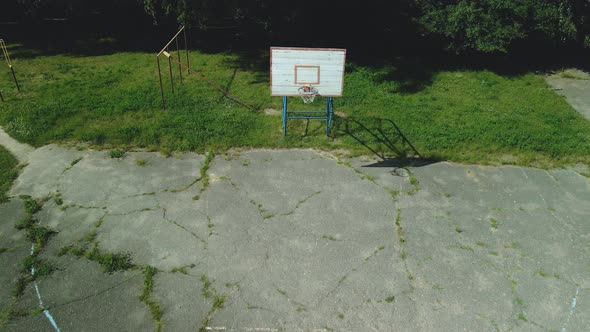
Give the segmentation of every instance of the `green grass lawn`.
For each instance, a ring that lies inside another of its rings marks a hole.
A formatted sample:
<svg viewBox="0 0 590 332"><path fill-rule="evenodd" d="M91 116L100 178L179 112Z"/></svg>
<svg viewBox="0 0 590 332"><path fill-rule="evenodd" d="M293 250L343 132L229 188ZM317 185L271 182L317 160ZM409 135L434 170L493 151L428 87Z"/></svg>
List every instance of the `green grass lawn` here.
<svg viewBox="0 0 590 332"><path fill-rule="evenodd" d="M400 139L401 132L423 157L473 163L499 163L544 166L556 166L577 162L590 163L590 124L549 88L539 74L500 75L488 70L438 70L425 73L418 65L369 67L348 63L343 97L335 99L336 118L332 137L326 137L322 121L289 121L289 137L282 137L280 114L266 115L265 109L281 110L280 97L269 97L268 59L262 56L253 65L234 54L205 54L191 50L191 66L254 107L255 112L225 98L217 91L194 76L185 79L185 85L178 84L178 68L174 66L176 94L172 95L165 65L163 70L168 109L162 111L154 54L122 53L100 56L30 56L31 52L12 45L13 61L22 89L22 94L16 94L7 69L0 67L0 85L7 102L0 105L0 123L13 137L36 146L51 142L80 141L100 146L130 148L138 147L156 150L222 150L232 147L309 147L325 149L347 149L356 154L374 152L393 157L399 152L413 154L413 150ZM290 98L291 109L306 108L298 98ZM317 98L316 107L323 107L323 98Z"/></svg>
<svg viewBox="0 0 590 332"><path fill-rule="evenodd" d="M18 171L17 167L18 163L14 156L2 146L0 144L0 203L6 202L7 198L6 194L10 188L13 182L18 175Z"/></svg>

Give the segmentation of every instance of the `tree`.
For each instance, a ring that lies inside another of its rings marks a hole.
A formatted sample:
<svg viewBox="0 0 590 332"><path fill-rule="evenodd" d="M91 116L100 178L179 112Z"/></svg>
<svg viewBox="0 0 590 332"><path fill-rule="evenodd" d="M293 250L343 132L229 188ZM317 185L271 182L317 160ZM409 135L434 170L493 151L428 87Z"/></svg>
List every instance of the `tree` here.
<svg viewBox="0 0 590 332"><path fill-rule="evenodd" d="M588 38L588 10L590 6L587 0L449 0L445 1L427 0L417 0L417 5L421 12L418 20L427 33L437 34L445 37L448 42L448 47L457 52L462 52L468 50L475 50L488 53L495 52L507 52L514 41L524 40L548 42L556 44L565 44L571 42L582 42Z"/></svg>

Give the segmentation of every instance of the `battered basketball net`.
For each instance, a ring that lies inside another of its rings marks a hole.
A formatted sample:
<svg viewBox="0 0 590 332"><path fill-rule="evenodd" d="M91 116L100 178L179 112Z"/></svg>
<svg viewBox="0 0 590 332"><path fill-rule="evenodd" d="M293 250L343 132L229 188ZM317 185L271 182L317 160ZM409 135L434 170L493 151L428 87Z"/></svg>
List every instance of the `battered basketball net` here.
<svg viewBox="0 0 590 332"><path fill-rule="evenodd" d="M314 100L316 95L318 95L318 90L310 85L304 85L298 89L298 92L304 103L307 104L312 103Z"/></svg>

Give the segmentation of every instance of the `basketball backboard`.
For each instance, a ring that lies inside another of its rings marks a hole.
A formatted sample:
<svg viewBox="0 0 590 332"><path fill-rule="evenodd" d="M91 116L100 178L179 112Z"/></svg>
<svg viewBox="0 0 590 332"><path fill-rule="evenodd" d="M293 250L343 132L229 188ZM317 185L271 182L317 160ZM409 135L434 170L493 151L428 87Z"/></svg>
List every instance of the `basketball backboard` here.
<svg viewBox="0 0 590 332"><path fill-rule="evenodd" d="M300 96L299 89L304 86L309 86L317 89L319 95L327 97L337 97L342 96L344 78L346 49L316 48L271 47L270 53L271 55L271 96Z"/></svg>

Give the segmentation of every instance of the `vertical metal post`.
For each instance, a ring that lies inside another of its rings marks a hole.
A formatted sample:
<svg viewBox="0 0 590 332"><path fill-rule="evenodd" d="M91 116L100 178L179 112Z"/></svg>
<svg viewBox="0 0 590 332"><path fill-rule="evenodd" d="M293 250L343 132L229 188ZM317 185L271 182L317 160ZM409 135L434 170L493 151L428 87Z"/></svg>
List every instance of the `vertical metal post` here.
<svg viewBox="0 0 590 332"><path fill-rule="evenodd" d="M190 68L189 55L188 45L187 43L186 30L183 25L184 41L186 53L187 65L187 71L189 75L191 72Z"/></svg>
<svg viewBox="0 0 590 332"><path fill-rule="evenodd" d="M173 93L174 93L174 84L173 79L172 66L170 56L168 56L169 71L171 84L171 88ZM168 50L167 48L167 53L169 53Z"/></svg>
<svg viewBox="0 0 590 332"><path fill-rule="evenodd" d="M13 65L9 66L11 70L12 75L16 85L17 89L17 90L20 94L20 87L17 80L14 70L12 66Z"/></svg>
<svg viewBox="0 0 590 332"><path fill-rule="evenodd" d="M332 117L331 109L332 97L328 97L326 101L326 135L329 136L330 134L331 121Z"/></svg>
<svg viewBox="0 0 590 332"><path fill-rule="evenodd" d="M176 43L178 59L178 64L179 72L180 82L182 85L183 81L181 65L181 57L180 53L179 46L178 38L176 38Z"/></svg>
<svg viewBox="0 0 590 332"><path fill-rule="evenodd" d="M329 109L330 105L329 98L331 97L327 97L326 100L326 115L325 113L326 119L326 135L329 135Z"/></svg>
<svg viewBox="0 0 590 332"><path fill-rule="evenodd" d="M165 109L165 104L164 91L162 82L162 78L160 65L159 56L156 56L157 62L158 72L160 88L161 92L162 100L162 109L166 110Z"/></svg>
<svg viewBox="0 0 590 332"><path fill-rule="evenodd" d="M283 109L282 114L283 128L283 132L284 136L286 136L287 130L287 96L283 96Z"/></svg>

